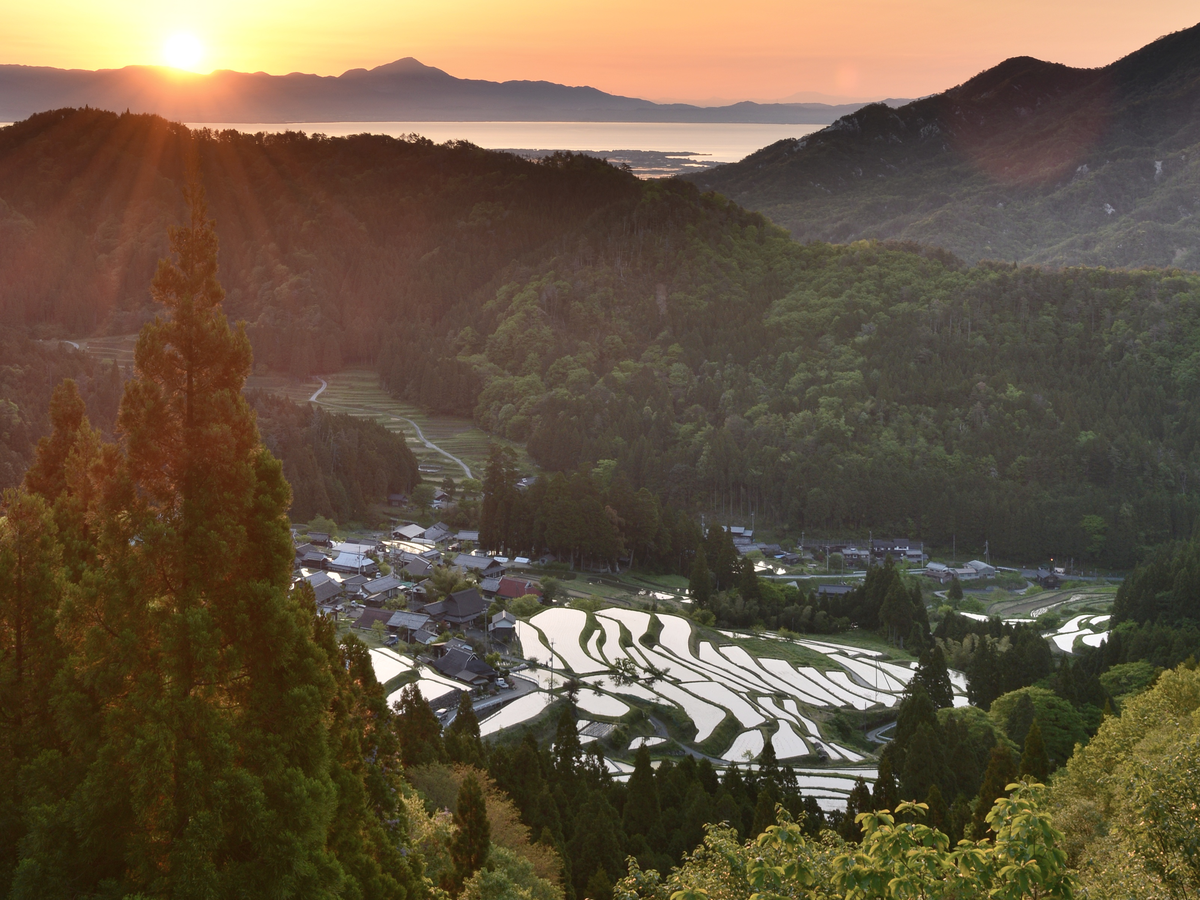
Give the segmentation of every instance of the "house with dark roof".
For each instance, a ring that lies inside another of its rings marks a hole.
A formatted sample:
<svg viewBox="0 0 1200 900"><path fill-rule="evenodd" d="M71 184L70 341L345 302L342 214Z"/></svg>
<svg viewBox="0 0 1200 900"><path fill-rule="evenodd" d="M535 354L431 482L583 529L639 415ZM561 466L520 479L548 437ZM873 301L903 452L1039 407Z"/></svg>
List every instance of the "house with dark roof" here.
<svg viewBox="0 0 1200 900"><path fill-rule="evenodd" d="M399 571L408 574L413 580L427 578L433 569L433 562L419 555L405 552L399 555L397 559L397 566Z"/></svg>
<svg viewBox="0 0 1200 900"><path fill-rule="evenodd" d="M484 686L494 681L497 675L494 669L481 660L472 652L460 649L450 649L432 663L433 667L446 676L475 687Z"/></svg>
<svg viewBox="0 0 1200 900"><path fill-rule="evenodd" d="M389 631L400 636L408 643L414 643L414 634L424 629L430 620L429 616L421 612L403 610L392 613L386 624Z"/></svg>
<svg viewBox="0 0 1200 900"><path fill-rule="evenodd" d="M362 592L369 598L378 598L385 600L393 598L399 594L403 583L395 574L389 574L378 578L366 581L362 586Z"/></svg>
<svg viewBox="0 0 1200 900"><path fill-rule="evenodd" d="M315 545L328 547L331 543L331 536L327 533L310 531L308 534L308 543Z"/></svg>
<svg viewBox="0 0 1200 900"><path fill-rule="evenodd" d="M842 597L854 590L854 586L841 584L820 584L817 588L817 597Z"/></svg>
<svg viewBox="0 0 1200 900"><path fill-rule="evenodd" d="M426 529L424 535L425 539L435 543L440 543L446 541L455 534L451 528L440 522L438 522Z"/></svg>
<svg viewBox="0 0 1200 900"><path fill-rule="evenodd" d="M486 578L482 580L479 588L484 597L489 599L495 596L499 590L501 579L497 578Z"/></svg>
<svg viewBox="0 0 1200 900"><path fill-rule="evenodd" d="M388 610L367 608L363 610L360 616L352 623L352 627L362 630L372 630L375 622L379 622L386 628L394 612Z"/></svg>
<svg viewBox="0 0 1200 900"><path fill-rule="evenodd" d="M451 594L444 600L426 605L422 611L437 621L462 627L470 627L477 624L486 611L488 605L476 588L468 588Z"/></svg>
<svg viewBox="0 0 1200 900"><path fill-rule="evenodd" d="M327 605L343 596L343 588L340 582L331 578L323 571L309 576L302 580L307 581L312 588L316 597L317 606Z"/></svg>
<svg viewBox="0 0 1200 900"><path fill-rule="evenodd" d="M499 577L504 575L505 569L503 565L491 557L470 555L460 553L454 558L453 565L465 571L478 573L482 578Z"/></svg>

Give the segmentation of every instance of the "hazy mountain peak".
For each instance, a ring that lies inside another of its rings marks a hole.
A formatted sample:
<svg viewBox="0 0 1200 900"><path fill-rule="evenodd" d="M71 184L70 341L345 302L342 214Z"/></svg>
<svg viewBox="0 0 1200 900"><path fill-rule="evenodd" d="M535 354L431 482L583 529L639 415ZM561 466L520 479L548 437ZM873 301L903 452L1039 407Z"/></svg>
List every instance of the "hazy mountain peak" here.
<svg viewBox="0 0 1200 900"><path fill-rule="evenodd" d="M371 74L382 75L431 75L452 78L448 73L438 68L426 65L412 57L406 57L375 67L369 70Z"/></svg>

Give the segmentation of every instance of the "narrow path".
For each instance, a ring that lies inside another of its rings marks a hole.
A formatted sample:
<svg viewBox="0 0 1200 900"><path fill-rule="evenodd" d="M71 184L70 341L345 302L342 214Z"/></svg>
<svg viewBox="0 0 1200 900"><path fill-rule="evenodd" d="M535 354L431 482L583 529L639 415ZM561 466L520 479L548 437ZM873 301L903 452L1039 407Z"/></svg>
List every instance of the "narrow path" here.
<svg viewBox="0 0 1200 900"><path fill-rule="evenodd" d="M426 447L446 457L459 465L463 470L467 478L473 478L472 472L465 462L447 451L441 448L426 438L418 425L412 420L406 417L400 416L389 416L394 420L402 421L406 422L413 427L418 437Z"/></svg>
<svg viewBox="0 0 1200 900"><path fill-rule="evenodd" d="M465 462L427 439L418 425L412 420L406 417L394 415L381 410L375 410L367 408L347 406L339 403L331 403L326 401L321 403L327 408L349 413L358 412L373 418L384 416L394 421L401 421L410 425L415 431L418 438L426 448L433 450L452 461L461 467L467 478L473 478L471 470ZM325 391L327 384L323 378L321 382L321 387L309 398L309 402L316 402L321 393Z"/></svg>
<svg viewBox="0 0 1200 900"><path fill-rule="evenodd" d="M896 727L897 722L891 722L871 730L866 735L868 741L875 743L882 744L889 743L892 739L889 737L885 737L884 733Z"/></svg>

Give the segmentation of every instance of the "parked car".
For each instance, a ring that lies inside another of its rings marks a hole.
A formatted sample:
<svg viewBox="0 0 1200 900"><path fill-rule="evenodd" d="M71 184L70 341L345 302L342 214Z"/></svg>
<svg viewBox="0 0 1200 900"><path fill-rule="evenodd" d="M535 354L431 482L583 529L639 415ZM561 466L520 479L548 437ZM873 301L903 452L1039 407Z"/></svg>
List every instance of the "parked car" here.
<svg viewBox="0 0 1200 900"><path fill-rule="evenodd" d="M510 688L510 686L507 681L503 678L499 678L495 681L498 688L506 690Z"/></svg>

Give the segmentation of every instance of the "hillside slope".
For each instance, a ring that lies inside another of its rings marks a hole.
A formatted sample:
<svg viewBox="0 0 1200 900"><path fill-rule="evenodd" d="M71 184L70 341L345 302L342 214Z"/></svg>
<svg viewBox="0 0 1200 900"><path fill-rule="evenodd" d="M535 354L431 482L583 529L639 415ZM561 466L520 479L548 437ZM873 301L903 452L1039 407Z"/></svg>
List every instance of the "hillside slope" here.
<svg viewBox="0 0 1200 900"><path fill-rule="evenodd" d="M300 374L338 369L346 360L375 366L386 389L424 407L473 415L484 429L525 444L532 459L547 471L597 471L655 493L675 510L830 532L873 529L971 547L1025 561L1063 556L1108 565L1130 565L1144 548L1189 534L1200 510L1200 416L1193 400L1200 380L1200 276L1168 271L1042 270L1003 264L966 265L952 254L915 245L797 243L757 214L679 180L644 182L596 160L563 155L538 164L469 146L377 139L192 133L158 118L78 111L48 114L0 134L0 189L16 239L0 242L0 314L37 332L105 327L128 332L140 319L164 227L179 220L185 159L196 160L221 238L221 272L232 316L247 319L258 365Z"/></svg>
<svg viewBox="0 0 1200 900"><path fill-rule="evenodd" d="M1200 25L1163 38L1102 69L1080 70L1025 57L1010 59L949 91L893 109L881 104L870 105L801 140L780 141L741 161L691 176L704 190L718 190L746 207L762 211L800 240L906 239L946 247L969 261L985 258L1055 265L1160 266L1200 267Z"/></svg>

